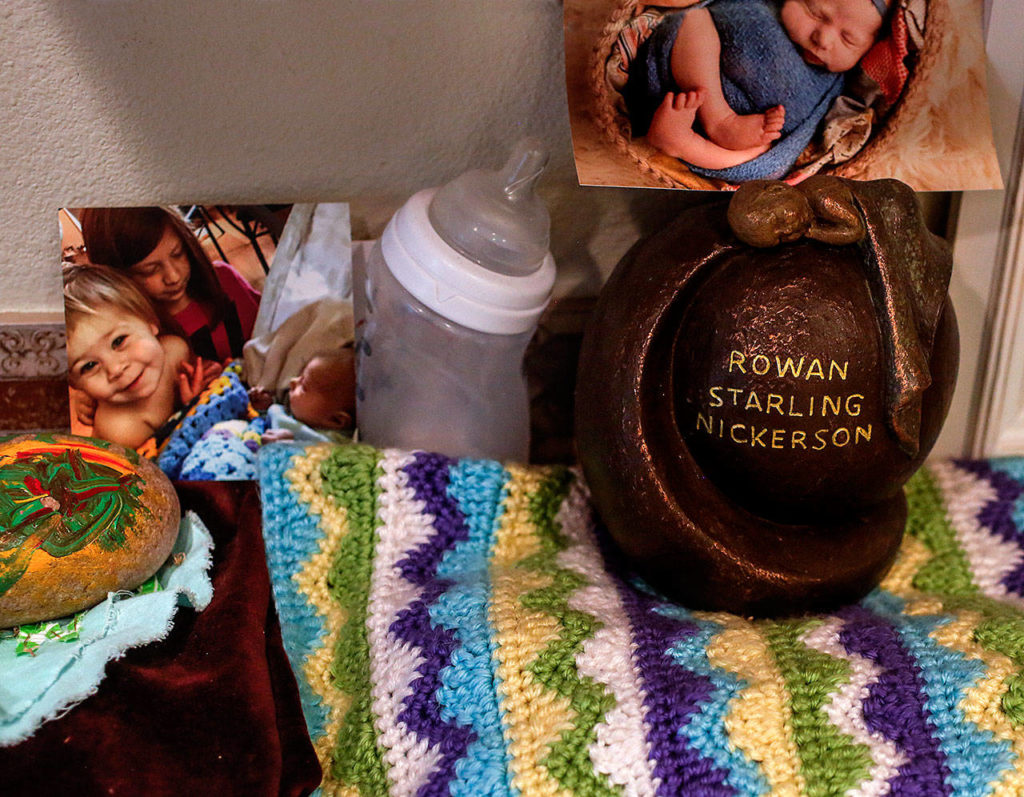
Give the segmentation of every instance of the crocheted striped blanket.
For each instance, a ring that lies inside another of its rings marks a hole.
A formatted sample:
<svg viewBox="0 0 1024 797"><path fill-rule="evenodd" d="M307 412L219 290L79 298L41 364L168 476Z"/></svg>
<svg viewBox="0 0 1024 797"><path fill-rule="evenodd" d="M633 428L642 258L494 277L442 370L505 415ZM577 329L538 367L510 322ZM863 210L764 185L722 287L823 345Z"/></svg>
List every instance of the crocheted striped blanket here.
<svg viewBox="0 0 1024 797"><path fill-rule="evenodd" d="M324 767L324 794L480 795L1023 794L1024 786L1024 460L939 462L918 473L909 484L910 520L901 555L883 583L861 602L828 614L759 622L724 613L694 612L664 599L619 567L594 522L585 487L573 469L512 466L352 446L274 446L260 450L267 553L286 645L300 684L309 730Z"/></svg>

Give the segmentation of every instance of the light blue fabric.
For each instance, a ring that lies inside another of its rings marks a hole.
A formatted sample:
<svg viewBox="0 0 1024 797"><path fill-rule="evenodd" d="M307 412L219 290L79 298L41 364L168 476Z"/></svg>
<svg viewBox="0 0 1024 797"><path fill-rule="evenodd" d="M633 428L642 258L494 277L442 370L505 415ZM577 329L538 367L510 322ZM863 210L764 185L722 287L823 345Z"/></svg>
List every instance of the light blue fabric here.
<svg viewBox="0 0 1024 797"><path fill-rule="evenodd" d="M327 733L328 708L304 675L306 661L318 648L327 631L325 620L299 589L293 577L318 550L324 535L317 514L310 514L303 503L297 501L285 474L292 466L292 457L304 454L304 447L290 443L277 443L261 448L258 455L265 549L276 608L280 619L284 646L298 683L300 698L310 735L315 744Z"/></svg>
<svg viewBox="0 0 1024 797"><path fill-rule="evenodd" d="M78 614L78 638L72 641L53 639L42 642L31 655L17 654L18 638L7 631L0 639L0 746L12 745L29 738L42 723L59 716L95 692L103 678L107 662L121 657L127 650L165 637L170 630L178 605L203 610L212 600L213 588L208 572L212 561L213 539L196 514L190 513L183 518L171 560L156 574L162 590L146 594L111 593L103 603ZM184 552L184 560L179 564L173 564L173 555Z"/></svg>
<svg viewBox="0 0 1024 797"><path fill-rule="evenodd" d="M268 424L271 429L291 431L296 442L317 443L343 443L352 442L352 435L340 431L325 429L315 429L300 421L290 414L285 406L281 404L273 404L268 408L267 417Z"/></svg>

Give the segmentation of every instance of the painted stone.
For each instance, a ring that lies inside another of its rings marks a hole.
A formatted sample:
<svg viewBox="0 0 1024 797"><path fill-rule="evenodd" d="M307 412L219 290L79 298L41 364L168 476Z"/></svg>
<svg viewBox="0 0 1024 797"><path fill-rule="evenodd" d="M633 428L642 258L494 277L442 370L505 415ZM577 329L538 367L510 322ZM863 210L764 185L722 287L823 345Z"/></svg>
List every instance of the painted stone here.
<svg viewBox="0 0 1024 797"><path fill-rule="evenodd" d="M684 213L675 223L632 249L616 269L602 293L584 339L577 382L577 447L598 513L626 558L659 589L691 607L765 616L823 608L859 598L881 580L899 548L907 515L902 485L918 469L935 442L951 401L958 361L957 323L946 293L952 264L948 246L925 228L913 191L896 181L858 182L814 177L796 188L776 182L747 183L729 201L717 200Z"/></svg>
<svg viewBox="0 0 1024 797"><path fill-rule="evenodd" d="M0 629L60 617L100 603L110 591L134 589L149 577L166 561L176 539L180 521L180 506L171 482L153 463L114 443L70 435L22 435L0 438Z"/></svg>

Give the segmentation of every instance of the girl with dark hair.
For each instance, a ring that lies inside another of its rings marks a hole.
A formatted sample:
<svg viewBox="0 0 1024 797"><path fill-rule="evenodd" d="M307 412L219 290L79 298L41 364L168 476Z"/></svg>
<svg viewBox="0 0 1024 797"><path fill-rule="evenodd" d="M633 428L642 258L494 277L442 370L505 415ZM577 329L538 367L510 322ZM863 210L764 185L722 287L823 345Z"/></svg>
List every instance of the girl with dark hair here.
<svg viewBox="0 0 1024 797"><path fill-rule="evenodd" d="M261 296L231 264L210 260L192 229L181 215L173 209L161 207L130 207L126 208L87 208L81 214L82 235L90 263L109 266L125 273L153 301L165 332L180 335L188 340L194 353L206 360L221 362L242 355L242 346L251 336Z"/></svg>

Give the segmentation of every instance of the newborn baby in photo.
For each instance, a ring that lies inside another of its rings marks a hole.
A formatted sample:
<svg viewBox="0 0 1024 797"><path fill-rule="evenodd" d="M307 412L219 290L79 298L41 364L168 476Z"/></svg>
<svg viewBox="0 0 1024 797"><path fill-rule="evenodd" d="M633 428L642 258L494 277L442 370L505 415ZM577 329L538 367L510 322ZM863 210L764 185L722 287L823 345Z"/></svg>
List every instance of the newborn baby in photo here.
<svg viewBox="0 0 1024 797"><path fill-rule="evenodd" d="M691 165L696 173L733 181L781 177L793 166L844 85L843 74L857 65L879 37L888 10L885 0L785 0L780 5L772 0L706 0L695 5L679 2L658 3L663 7L690 6L666 15L639 49L623 91L634 136L647 135L648 141L660 150Z"/></svg>
<svg viewBox="0 0 1024 797"><path fill-rule="evenodd" d="M291 439L312 442L338 441L340 435L347 439L355 425L355 363L353 346L349 344L336 350L322 352L312 357L306 364L299 375L291 380L283 404L274 402L274 397L268 390L258 387L250 390L250 400L256 410L266 410L270 428L263 435L263 443Z"/></svg>

